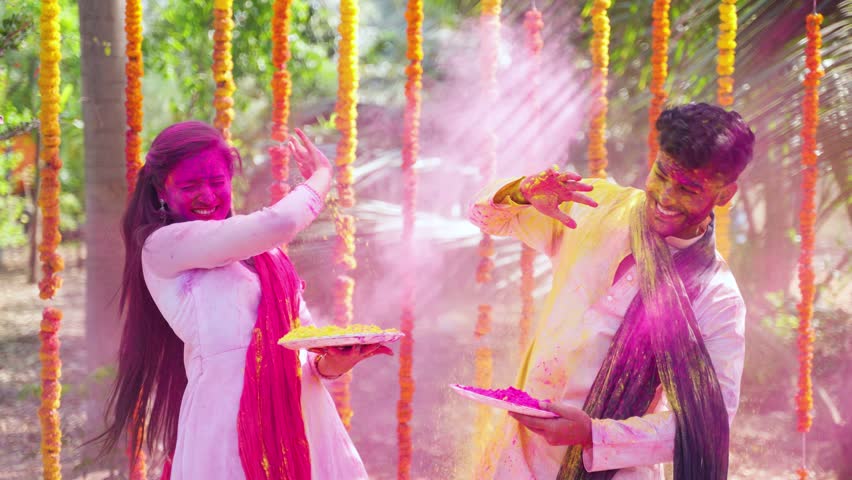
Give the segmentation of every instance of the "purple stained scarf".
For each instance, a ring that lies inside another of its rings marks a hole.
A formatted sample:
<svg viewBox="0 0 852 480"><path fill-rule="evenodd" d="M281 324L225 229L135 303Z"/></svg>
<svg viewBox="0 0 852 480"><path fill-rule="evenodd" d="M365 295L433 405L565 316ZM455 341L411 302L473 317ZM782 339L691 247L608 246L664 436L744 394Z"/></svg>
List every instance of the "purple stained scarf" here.
<svg viewBox="0 0 852 480"><path fill-rule="evenodd" d="M653 400L658 386L663 385L676 421L676 432L674 452L674 480L721 480L727 478L729 438L729 420L717 377L697 323L691 304L716 269L714 261L715 247L712 222L701 239L689 247L672 255L664 239L650 230L646 221L644 201L639 203L630 216L631 250L637 262L640 290L629 307L592 386L583 408L592 418L621 420L646 414ZM591 473L585 470L582 459L582 446L572 446L566 454L556 480L610 480L618 471L614 470Z"/></svg>

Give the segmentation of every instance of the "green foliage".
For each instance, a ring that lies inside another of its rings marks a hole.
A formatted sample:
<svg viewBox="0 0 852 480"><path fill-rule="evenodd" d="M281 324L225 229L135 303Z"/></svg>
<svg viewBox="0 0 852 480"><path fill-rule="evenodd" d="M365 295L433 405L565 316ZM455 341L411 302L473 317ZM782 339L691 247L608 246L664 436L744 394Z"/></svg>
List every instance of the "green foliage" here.
<svg viewBox="0 0 852 480"><path fill-rule="evenodd" d="M12 168L17 161L18 156L0 152L0 249L7 247L18 246L26 243L26 236L23 226L26 220L25 210L26 206L26 198L12 195L9 175Z"/></svg>
<svg viewBox="0 0 852 480"><path fill-rule="evenodd" d="M213 98L215 87L212 77L212 2L204 0L181 2L151 3L145 14L145 19L152 19L145 26L143 50L147 73L142 85L145 98L145 135L150 138L170 123L191 118L211 121L214 115ZM235 2L234 9L235 28L232 42L233 72L237 88L235 110L239 113L233 127L235 138L245 141L264 136L270 116L270 83L274 69L271 58L271 30L272 0L250 0L245 2ZM334 97L336 92L335 35L336 25L332 24L332 14L327 8L296 0L292 3L290 45L292 58L288 64L293 84L293 101L294 105Z"/></svg>
<svg viewBox="0 0 852 480"><path fill-rule="evenodd" d="M82 126L82 112L80 100L80 57L78 19L76 2L69 0L61 0L60 26L62 39L60 128L62 132L62 145L59 151L63 161L63 169L61 173L62 193L60 200L62 215L61 229L66 230L77 230L83 218L83 176L84 164ZM0 114L4 116L5 131L37 119L40 106L38 87L39 48L38 19L40 2L34 0L11 0L0 5L0 39L5 38L2 30L7 24L24 21L20 25L27 25L27 30L19 32L15 38L14 47L4 51L0 48ZM21 221L30 219L22 213L28 199L11 194L8 184L2 186L9 178L3 174L0 178L0 188L2 197L3 215L0 219L0 245L22 244ZM14 162L4 166L9 170L15 166Z"/></svg>

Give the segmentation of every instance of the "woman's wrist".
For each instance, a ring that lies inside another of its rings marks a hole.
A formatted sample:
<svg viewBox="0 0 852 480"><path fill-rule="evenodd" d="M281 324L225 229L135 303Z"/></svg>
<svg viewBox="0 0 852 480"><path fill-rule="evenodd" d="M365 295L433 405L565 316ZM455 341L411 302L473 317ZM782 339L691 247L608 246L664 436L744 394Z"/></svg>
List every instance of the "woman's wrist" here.
<svg viewBox="0 0 852 480"><path fill-rule="evenodd" d="M323 202L331 187L332 181L332 169L330 168L321 167L314 171L309 178L304 181L303 185L310 187L320 198Z"/></svg>
<svg viewBox="0 0 852 480"><path fill-rule="evenodd" d="M338 378L344 374L342 373L335 375L328 375L324 373L320 366L321 362L325 359L325 354L318 354L314 360L314 366L315 370L319 376L325 379L329 380L333 380Z"/></svg>

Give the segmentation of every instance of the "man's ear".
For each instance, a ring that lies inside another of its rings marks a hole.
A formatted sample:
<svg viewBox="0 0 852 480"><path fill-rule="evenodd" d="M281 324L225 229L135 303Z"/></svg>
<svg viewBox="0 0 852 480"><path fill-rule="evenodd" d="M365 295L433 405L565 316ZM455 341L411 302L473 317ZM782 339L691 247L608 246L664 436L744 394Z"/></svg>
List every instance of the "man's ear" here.
<svg viewBox="0 0 852 480"><path fill-rule="evenodd" d="M738 187L736 182L732 182L721 189L717 196L715 204L717 206L723 206L729 203L732 198L737 191Z"/></svg>

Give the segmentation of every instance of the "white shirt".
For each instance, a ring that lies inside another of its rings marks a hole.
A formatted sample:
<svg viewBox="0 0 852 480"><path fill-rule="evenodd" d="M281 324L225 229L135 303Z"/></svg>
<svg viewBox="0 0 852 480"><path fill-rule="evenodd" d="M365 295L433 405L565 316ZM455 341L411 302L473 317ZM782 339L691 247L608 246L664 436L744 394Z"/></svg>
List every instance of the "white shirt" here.
<svg viewBox="0 0 852 480"><path fill-rule="evenodd" d="M534 338L520 371L518 385L535 398L566 402L578 408L582 407L628 307L638 291L635 264L613 285L613 276L622 259L630 253L628 230L630 208L645 192L600 181L592 181L596 189L588 194L601 205L596 208L563 206L578 223L577 229L571 230L527 205L493 203L494 195L506 180L493 184L479 195L471 211L471 221L492 235L512 235L549 256L553 263L553 286L541 309ZM672 412L665 410L665 401L657 402L645 415L624 420L594 419L592 423L593 446L584 450L584 466L590 471L621 469L614 478L618 480L642 480L661 478L662 470L658 464L673 461L675 424ZM721 256L716 252L717 271L691 305L718 378L730 420L737 410L744 355L745 306L733 276ZM543 438L520 427L516 421L508 419L490 444L478 471L477 478L550 480L555 479L568 446L549 446ZM671 240L677 247L684 248L690 241Z"/></svg>

